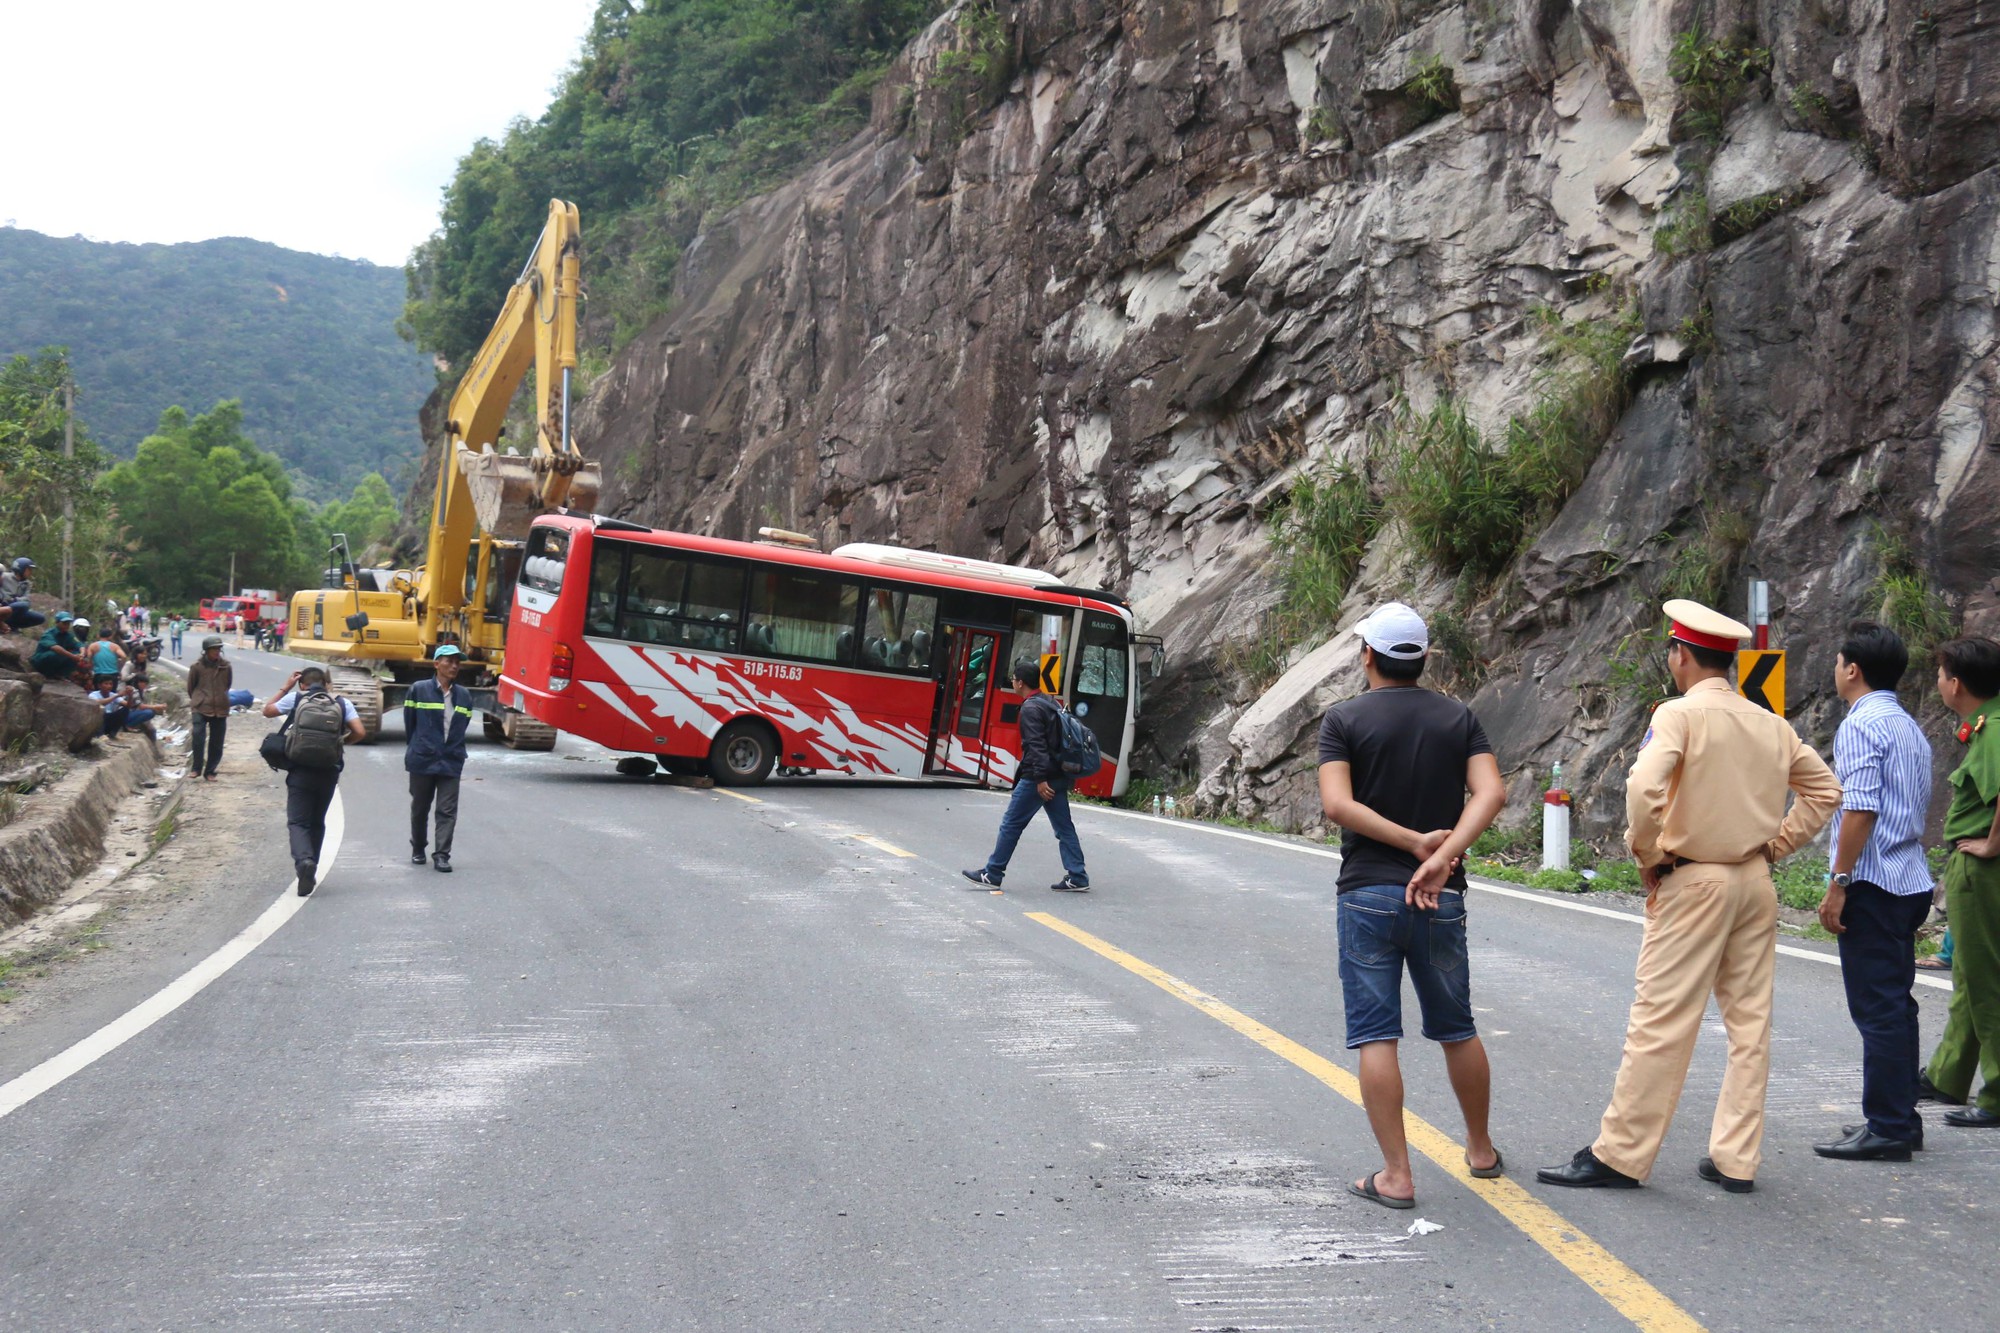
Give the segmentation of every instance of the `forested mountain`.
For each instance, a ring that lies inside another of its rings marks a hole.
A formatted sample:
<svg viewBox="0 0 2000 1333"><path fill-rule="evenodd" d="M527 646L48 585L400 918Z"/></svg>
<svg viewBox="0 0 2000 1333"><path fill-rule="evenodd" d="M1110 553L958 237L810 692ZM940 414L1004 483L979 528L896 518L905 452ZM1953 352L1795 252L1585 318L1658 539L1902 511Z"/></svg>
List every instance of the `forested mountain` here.
<svg viewBox="0 0 2000 1333"><path fill-rule="evenodd" d="M586 236L587 342L620 345L663 310L680 255L705 222L845 140L866 123L875 86L904 43L948 7L942 0L602 0L580 55L542 117L517 122L502 140L475 143L447 188L440 230L411 257L408 320L419 346L459 365L476 349L542 225L551 196L578 204ZM991 52L977 42L954 68L969 85L1000 69ZM967 20L981 39L1005 43L996 11L982 3Z"/></svg>
<svg viewBox="0 0 2000 1333"><path fill-rule="evenodd" d="M404 276L397 268L288 250L248 239L230 238L175 245L101 243L0 227L0 358L53 345L68 345L79 389L78 415L113 456L128 457L169 405L241 400L245 431L281 457L305 494L321 499L343 497L372 469L392 476L421 449L416 412L435 381L429 360L398 337L395 326L404 296Z"/></svg>

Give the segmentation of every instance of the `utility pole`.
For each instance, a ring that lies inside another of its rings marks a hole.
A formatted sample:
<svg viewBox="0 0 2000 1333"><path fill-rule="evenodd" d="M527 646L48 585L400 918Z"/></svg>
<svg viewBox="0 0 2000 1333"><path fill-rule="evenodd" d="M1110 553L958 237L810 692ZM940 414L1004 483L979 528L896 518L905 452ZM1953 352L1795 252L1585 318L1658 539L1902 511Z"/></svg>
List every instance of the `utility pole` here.
<svg viewBox="0 0 2000 1333"><path fill-rule="evenodd" d="M62 604L65 608L74 609L75 597L75 576L73 546L74 524L74 499L73 488L65 488L60 584ZM67 360L64 366L64 405L65 411L64 456L66 464L74 460L74 383Z"/></svg>
<svg viewBox="0 0 2000 1333"><path fill-rule="evenodd" d="M236 554L232 549L230 556L229 576L225 590L225 594L233 596L236 588L235 568L236 560Z"/></svg>

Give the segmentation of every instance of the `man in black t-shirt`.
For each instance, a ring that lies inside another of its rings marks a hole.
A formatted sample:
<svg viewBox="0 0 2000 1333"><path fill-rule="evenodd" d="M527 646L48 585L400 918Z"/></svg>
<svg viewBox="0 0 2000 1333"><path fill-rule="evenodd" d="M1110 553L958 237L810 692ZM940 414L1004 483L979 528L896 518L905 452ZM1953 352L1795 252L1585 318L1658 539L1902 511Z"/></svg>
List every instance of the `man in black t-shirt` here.
<svg viewBox="0 0 2000 1333"><path fill-rule="evenodd" d="M1405 960L1419 1000L1425 1037L1441 1044L1468 1130L1466 1161L1473 1175L1488 1179L1502 1173L1501 1157L1487 1133L1490 1069L1473 1021L1470 1003L1462 856L1504 805L1505 790L1493 751L1476 717L1462 704L1417 685L1428 655L1427 627L1417 613L1399 602L1379 607L1358 625L1368 690L1327 710L1319 733L1320 787L1325 816L1344 830L1337 911L1341 979L1349 1049L1359 1050L1362 1101L1384 1156L1384 1167L1349 1186L1351 1193L1395 1209L1414 1207L1414 1187L1405 1133L1398 1042L1402 1036L1401 989Z"/></svg>

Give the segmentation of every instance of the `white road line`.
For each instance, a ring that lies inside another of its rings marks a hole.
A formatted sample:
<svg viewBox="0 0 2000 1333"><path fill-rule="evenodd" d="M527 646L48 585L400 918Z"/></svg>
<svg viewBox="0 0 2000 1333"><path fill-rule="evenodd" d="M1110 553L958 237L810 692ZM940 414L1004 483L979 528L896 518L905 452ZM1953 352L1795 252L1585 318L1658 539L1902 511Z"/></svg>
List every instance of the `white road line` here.
<svg viewBox="0 0 2000 1333"><path fill-rule="evenodd" d="M191 969L124 1014L53 1057L0 1086L0 1119L97 1061L174 1011L241 961L296 914L309 899L296 895L297 880L289 881L280 897L246 928ZM326 867L334 865L344 833L344 808L337 789L327 815L323 862Z"/></svg>
<svg viewBox="0 0 2000 1333"><path fill-rule="evenodd" d="M1084 804L1072 804L1072 811L1081 810L1103 815L1136 819L1238 839L1299 853L1338 860L1338 853L1245 831L1222 827L1195 820L1170 820L1141 812ZM1471 877L1471 882L1484 891L1550 907L1636 923L1644 925L1643 915L1509 886L1488 879ZM1776 946L1779 954L1839 968L1840 956L1781 943ZM1920 974L1914 978L1917 984L1950 992L1954 988L1949 981Z"/></svg>

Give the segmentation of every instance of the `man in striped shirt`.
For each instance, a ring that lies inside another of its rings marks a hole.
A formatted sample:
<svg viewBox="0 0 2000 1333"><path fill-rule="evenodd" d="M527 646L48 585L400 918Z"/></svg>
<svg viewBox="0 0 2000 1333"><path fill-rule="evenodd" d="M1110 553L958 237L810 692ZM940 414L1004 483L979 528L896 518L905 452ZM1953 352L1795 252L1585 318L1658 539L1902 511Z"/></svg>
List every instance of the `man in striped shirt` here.
<svg viewBox="0 0 2000 1333"><path fill-rule="evenodd" d="M1931 791L1932 753L1919 727L1894 694L1908 666L1908 652L1899 635L1879 624L1860 620L1850 625L1835 663L1835 686L1850 710L1836 733L1833 762L1844 791L1841 811L1835 817L1828 887L1818 915L1825 928L1837 937L1848 1006L1863 1043L1863 1124L1847 1127L1843 1138L1813 1146L1817 1154L1834 1159L1910 1161L1913 1149L1922 1148L1923 1128L1917 1109L1919 1089L1918 1006L1913 995L1916 934L1929 914L1933 887L1921 840Z"/></svg>

